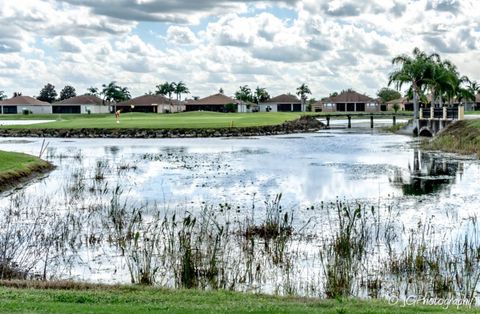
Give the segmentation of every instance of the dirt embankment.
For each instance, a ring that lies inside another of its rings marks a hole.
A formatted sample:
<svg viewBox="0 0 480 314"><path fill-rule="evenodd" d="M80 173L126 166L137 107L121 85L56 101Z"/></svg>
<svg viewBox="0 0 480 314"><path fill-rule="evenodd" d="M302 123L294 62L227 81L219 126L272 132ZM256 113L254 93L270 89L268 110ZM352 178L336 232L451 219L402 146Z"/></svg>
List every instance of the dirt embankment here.
<svg viewBox="0 0 480 314"><path fill-rule="evenodd" d="M459 121L451 125L438 135L423 145L425 149L439 150L463 154L474 154L478 157L480 157L480 120L462 120L464 121Z"/></svg>

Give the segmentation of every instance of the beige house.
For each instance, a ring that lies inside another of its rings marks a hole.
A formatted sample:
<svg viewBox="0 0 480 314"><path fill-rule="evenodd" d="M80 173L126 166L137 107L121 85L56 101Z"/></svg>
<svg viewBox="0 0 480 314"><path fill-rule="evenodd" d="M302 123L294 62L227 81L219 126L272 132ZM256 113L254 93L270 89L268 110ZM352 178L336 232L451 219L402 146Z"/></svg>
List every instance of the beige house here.
<svg viewBox="0 0 480 314"><path fill-rule="evenodd" d="M296 96L287 94L283 94L272 98L265 102L259 103L259 111L262 112L305 112L305 106Z"/></svg>
<svg viewBox="0 0 480 314"><path fill-rule="evenodd" d="M186 111L206 111L221 112L225 112L225 106L228 104L233 104L238 106L241 102L225 95L220 93L196 100L189 100L185 102Z"/></svg>
<svg viewBox="0 0 480 314"><path fill-rule="evenodd" d="M170 99L165 97L161 95L144 95L123 102L117 103L114 107L118 110L122 110L122 112L134 112L157 113L172 113L181 112L185 111L185 104L179 101Z"/></svg>
<svg viewBox="0 0 480 314"><path fill-rule="evenodd" d="M318 102L312 105L312 110L319 112L377 112L381 110L381 105L374 99L368 96L359 93L352 90L347 90L334 97L328 98Z"/></svg>
<svg viewBox="0 0 480 314"><path fill-rule="evenodd" d="M52 114L52 105L49 103L41 101L29 96L18 96L6 100L0 101L0 114L21 114L25 112L36 114Z"/></svg>
<svg viewBox="0 0 480 314"><path fill-rule="evenodd" d="M72 97L52 104L52 112L55 114L86 114L93 113L91 114L100 113L110 113L110 108L108 105L104 104L103 100L96 96L92 95L82 95L80 96Z"/></svg>
<svg viewBox="0 0 480 314"><path fill-rule="evenodd" d="M409 102L408 101L407 98L403 97L400 98L386 102L387 110L390 111L394 111L394 106L397 105L398 105L399 109L397 110L401 111L405 111L405 104Z"/></svg>

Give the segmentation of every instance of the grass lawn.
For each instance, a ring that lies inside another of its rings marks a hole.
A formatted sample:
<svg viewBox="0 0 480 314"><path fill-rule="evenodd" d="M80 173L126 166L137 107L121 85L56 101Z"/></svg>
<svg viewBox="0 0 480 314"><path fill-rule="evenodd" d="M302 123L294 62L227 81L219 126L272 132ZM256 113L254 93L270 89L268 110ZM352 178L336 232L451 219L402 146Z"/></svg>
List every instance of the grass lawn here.
<svg viewBox="0 0 480 314"><path fill-rule="evenodd" d="M68 290L51 287L47 289L0 287L0 313L125 313L129 314L166 312L171 313L333 313L368 313L372 314L381 313L476 313L475 309L464 307L459 310L454 306L447 310L440 307L428 306L408 306L402 307L402 304L391 305L386 301L332 300L325 300L290 297L278 297L220 291L210 292L191 290L166 290L134 286L112 287L87 287L81 288L76 288Z"/></svg>
<svg viewBox="0 0 480 314"><path fill-rule="evenodd" d="M46 162L36 157L30 155L19 153L0 151L0 191L2 188L2 186L11 184L15 181L30 175L34 172L49 169L50 165Z"/></svg>
<svg viewBox="0 0 480 314"><path fill-rule="evenodd" d="M57 120L54 122L29 125L7 126L0 126L0 128L22 128L33 129L56 128L70 129L83 128L156 128L162 129L183 128L227 128L232 126L237 127L247 127L273 125L283 124L283 122L297 119L303 115L320 115L324 116L334 114L341 114L343 115L355 113L316 113L312 112L304 113L285 112L255 113L226 113L204 112L185 112L187 113L168 114L125 113L121 115L121 122L117 124L113 114L103 114L81 115L77 114L49 115L1 115L0 120ZM393 114L390 112L386 112L382 114Z"/></svg>
<svg viewBox="0 0 480 314"><path fill-rule="evenodd" d="M79 115L36 115L0 116L0 120L5 119L42 119L57 120L54 122L30 125L14 126L4 126L1 128L63 128L67 129L86 128L160 128L164 129L179 128L225 128L233 126L236 127L246 127L272 125L282 124L283 122L297 119L304 113L226 113L204 112L186 112L188 113L168 114L125 113L121 115L121 119L119 124L116 123L114 114Z"/></svg>
<svg viewBox="0 0 480 314"><path fill-rule="evenodd" d="M480 115L480 111L465 111L465 114L468 115Z"/></svg>

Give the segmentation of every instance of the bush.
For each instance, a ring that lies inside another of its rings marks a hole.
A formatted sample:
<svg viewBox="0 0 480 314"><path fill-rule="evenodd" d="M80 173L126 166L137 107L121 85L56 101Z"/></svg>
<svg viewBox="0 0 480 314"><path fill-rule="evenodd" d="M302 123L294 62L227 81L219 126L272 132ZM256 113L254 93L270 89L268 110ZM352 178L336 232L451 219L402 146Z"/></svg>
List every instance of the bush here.
<svg viewBox="0 0 480 314"><path fill-rule="evenodd" d="M31 111L27 109L23 109L22 111L23 115L27 115L32 114L32 111Z"/></svg>
<svg viewBox="0 0 480 314"><path fill-rule="evenodd" d="M237 105L232 103L228 103L230 104L226 104L224 107L225 112L237 112Z"/></svg>

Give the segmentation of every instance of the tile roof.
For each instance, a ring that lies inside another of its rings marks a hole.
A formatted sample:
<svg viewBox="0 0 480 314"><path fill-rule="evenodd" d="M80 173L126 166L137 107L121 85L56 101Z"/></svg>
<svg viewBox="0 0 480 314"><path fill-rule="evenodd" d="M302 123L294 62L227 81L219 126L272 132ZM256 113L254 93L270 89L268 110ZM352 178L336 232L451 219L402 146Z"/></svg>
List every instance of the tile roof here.
<svg viewBox="0 0 480 314"><path fill-rule="evenodd" d="M240 102L239 101L232 98L219 93L197 100L191 100L187 101L186 105L224 105L230 103L238 104Z"/></svg>
<svg viewBox="0 0 480 314"><path fill-rule="evenodd" d="M1 105L37 105L41 106L41 105L45 106L50 105L50 103L41 101L35 98L28 96L18 96L8 99L4 100L0 102Z"/></svg>
<svg viewBox="0 0 480 314"><path fill-rule="evenodd" d="M267 103L300 103L301 101L295 96L293 95L284 94L277 96L268 100Z"/></svg>
<svg viewBox="0 0 480 314"><path fill-rule="evenodd" d="M83 95L79 96L73 97L54 103L54 105L103 105L103 101L99 97L92 95Z"/></svg>
<svg viewBox="0 0 480 314"><path fill-rule="evenodd" d="M137 106L148 106L166 104L177 104L181 103L176 100L170 99L161 95L144 95L122 102L115 104L118 106L128 106L132 105Z"/></svg>

